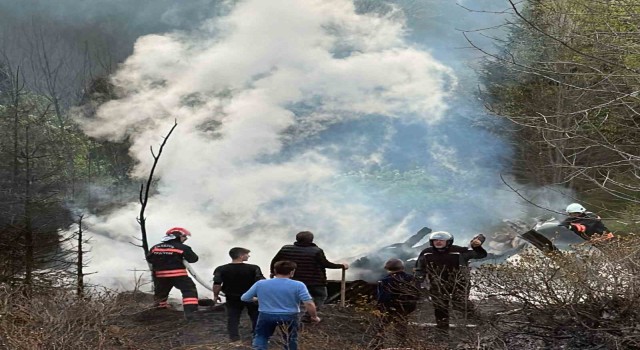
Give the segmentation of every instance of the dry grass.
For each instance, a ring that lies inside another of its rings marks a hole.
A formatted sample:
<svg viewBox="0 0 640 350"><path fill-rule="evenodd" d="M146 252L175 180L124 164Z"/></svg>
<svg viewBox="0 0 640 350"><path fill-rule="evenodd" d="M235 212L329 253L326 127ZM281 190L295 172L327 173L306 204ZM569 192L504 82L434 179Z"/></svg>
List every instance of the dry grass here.
<svg viewBox="0 0 640 350"><path fill-rule="evenodd" d="M452 328L449 342L437 341L433 328L420 325L433 320L432 307L428 301L422 302L416 312L411 315L406 347L414 350L471 349L499 350L508 349L640 349L640 245L640 237L631 236L596 248L586 245L576 247L575 251L544 256L535 251L524 252L517 261L505 264L484 266L473 277L474 288L487 296L477 303L484 317L483 322L474 328ZM50 349L73 350L77 349L106 350L118 349L143 350L237 350L250 349L250 327L246 315L240 324L245 343L230 344L227 339L225 312L200 309L198 322L184 323L181 311L151 309L152 297L143 293L116 294L109 292L92 292L88 298L78 299L71 290L51 289L26 297L23 290L0 287L0 348L16 350ZM363 350L368 348L379 320L370 300L364 297L353 305L343 308L326 304L321 310L321 324L306 326L299 334L299 350ZM400 346L390 328L384 344L389 348ZM272 348L280 348L278 336L274 336ZM462 323L457 314L452 313L452 323Z"/></svg>
<svg viewBox="0 0 640 350"><path fill-rule="evenodd" d="M574 251L553 253L545 256L533 251L524 252L519 259L509 264L486 266L481 270L477 280L479 289L502 302L502 306L493 313L491 321L493 337L492 348L510 348L510 339L526 339L535 348L556 349L640 349L640 282L638 278L640 271L640 237L631 235L611 242L576 246Z"/></svg>
<svg viewBox="0 0 640 350"><path fill-rule="evenodd" d="M115 320L124 316L128 308L128 304L123 302L112 293L107 292L95 293L90 297L79 299L70 291L62 289L50 289L43 293L35 292L28 298L22 289L0 288L0 344L7 349L23 350L44 349L109 349L123 348L119 339L123 331L110 323Z"/></svg>
<svg viewBox="0 0 640 350"><path fill-rule="evenodd" d="M35 294L28 298L19 290L0 289L0 348L20 350L47 349L91 349L182 350L237 350L250 349L249 328L248 318L244 317L240 326L246 340L242 343L229 343L227 338L224 312L201 309L196 322L186 323L180 311L151 309L151 297L143 293L114 294L109 292L95 293L88 298L78 299L72 292L60 289L49 291L45 294ZM345 308L329 305L325 306L321 314L323 321L319 324L307 325L299 332L299 350L328 350L345 349L362 350L366 349L373 335L376 318L369 303ZM416 350L435 350L442 349L426 339L422 328L413 327L407 345ZM282 344L278 335L272 338L273 348L279 348ZM392 335L387 343L392 345L394 340Z"/></svg>

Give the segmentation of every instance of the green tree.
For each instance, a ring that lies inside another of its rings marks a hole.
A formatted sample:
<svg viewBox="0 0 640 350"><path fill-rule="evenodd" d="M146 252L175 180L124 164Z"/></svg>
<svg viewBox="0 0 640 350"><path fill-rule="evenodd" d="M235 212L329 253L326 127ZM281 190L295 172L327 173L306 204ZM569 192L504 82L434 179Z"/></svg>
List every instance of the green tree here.
<svg viewBox="0 0 640 350"><path fill-rule="evenodd" d="M561 0L542 1L530 0L518 5L509 0L514 20L506 23L511 33L499 54L491 54L485 50L489 58L484 71L485 90L484 95L490 109L497 115L507 118L511 123L514 141L519 151L519 160L514 171L523 181L540 185L560 184L578 191L595 206L617 211L627 205L640 205L640 128L638 112L638 88L640 84L640 71L638 65L637 18L640 14L640 3L628 0L611 1Z"/></svg>

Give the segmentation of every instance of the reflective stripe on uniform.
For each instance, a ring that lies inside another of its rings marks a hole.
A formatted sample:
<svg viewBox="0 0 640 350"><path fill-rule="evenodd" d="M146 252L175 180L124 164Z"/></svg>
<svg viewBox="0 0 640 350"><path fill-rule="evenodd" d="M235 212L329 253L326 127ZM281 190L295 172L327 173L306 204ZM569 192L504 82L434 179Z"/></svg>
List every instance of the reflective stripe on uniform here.
<svg viewBox="0 0 640 350"><path fill-rule="evenodd" d="M173 270L168 270L156 271L155 273L156 277L161 277L159 278L168 277L172 277L187 276L188 274L186 269L177 269Z"/></svg>
<svg viewBox="0 0 640 350"><path fill-rule="evenodd" d="M197 305L198 303L198 298L183 298L183 305Z"/></svg>
<svg viewBox="0 0 640 350"><path fill-rule="evenodd" d="M582 224L576 223L571 223L570 225L575 227L579 232L585 232L586 230L586 226Z"/></svg>
<svg viewBox="0 0 640 350"><path fill-rule="evenodd" d="M182 254L184 253L184 251L180 249L174 248L153 248L150 253L154 253L158 252L159 253L164 252L168 252Z"/></svg>

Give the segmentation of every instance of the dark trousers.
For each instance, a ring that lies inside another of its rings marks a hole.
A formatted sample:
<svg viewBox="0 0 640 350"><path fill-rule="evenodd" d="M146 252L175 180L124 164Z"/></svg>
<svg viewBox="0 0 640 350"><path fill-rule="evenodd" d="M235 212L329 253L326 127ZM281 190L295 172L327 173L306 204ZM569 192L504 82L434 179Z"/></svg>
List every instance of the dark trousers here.
<svg viewBox="0 0 640 350"><path fill-rule="evenodd" d="M327 286L307 286L307 288L313 300L317 310L318 309L323 305L326 300L328 296Z"/></svg>
<svg viewBox="0 0 640 350"><path fill-rule="evenodd" d="M252 345L255 350L267 350L268 348L269 339L273 334L277 328L280 328L284 343L284 350L297 350L298 314L272 314L261 312L259 314Z"/></svg>
<svg viewBox="0 0 640 350"><path fill-rule="evenodd" d="M416 310L417 306L417 302L405 302L403 303L386 303L378 305L378 310L380 314L377 318L374 326L375 334L369 346L369 349L380 349L383 347L385 338L386 338L385 333L387 327L392 327L400 346L405 345L407 336L408 324L408 315Z"/></svg>
<svg viewBox="0 0 640 350"><path fill-rule="evenodd" d="M448 288L438 287L432 287L430 291L431 300L432 300L437 328L445 330L449 329L449 308L462 312L466 318L476 316L476 310L474 305L468 298L468 289L461 285L457 285L454 287Z"/></svg>
<svg viewBox="0 0 640 350"><path fill-rule="evenodd" d="M308 291L312 298L317 310L323 305L328 296L327 286L307 286ZM301 321L306 323L311 321L310 315L305 311L301 317Z"/></svg>
<svg viewBox="0 0 640 350"><path fill-rule="evenodd" d="M167 307L167 298L172 288L175 287L181 291L183 299L183 306L185 318L190 319L192 315L198 308L198 296L196 286L189 276L180 276L178 277L174 277L162 278L156 277L154 296L156 304L160 307Z"/></svg>
<svg viewBox="0 0 640 350"><path fill-rule="evenodd" d="M239 330L239 325L242 312L246 307L247 313L251 321L252 327L252 335L255 331L258 315L258 305L255 303L242 302L239 297L235 297L227 296L225 305L227 314L227 328L230 340L235 341L240 339Z"/></svg>

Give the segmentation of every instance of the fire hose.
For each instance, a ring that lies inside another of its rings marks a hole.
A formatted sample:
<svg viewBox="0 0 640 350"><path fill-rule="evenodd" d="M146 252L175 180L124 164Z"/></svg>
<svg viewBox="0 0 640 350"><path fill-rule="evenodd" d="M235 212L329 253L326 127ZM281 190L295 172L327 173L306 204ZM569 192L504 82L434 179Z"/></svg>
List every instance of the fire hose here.
<svg viewBox="0 0 640 350"><path fill-rule="evenodd" d="M184 265L188 271L194 278L195 280L208 290L213 291L210 283L205 283L203 279L198 275L193 267L185 260L183 260Z"/></svg>
<svg viewBox="0 0 640 350"><path fill-rule="evenodd" d="M184 265L188 272L193 276L195 280L208 290L213 291L211 285L204 282L204 281L196 272L190 264L185 260L183 260ZM150 272L151 271L153 271L152 265L148 264Z"/></svg>

